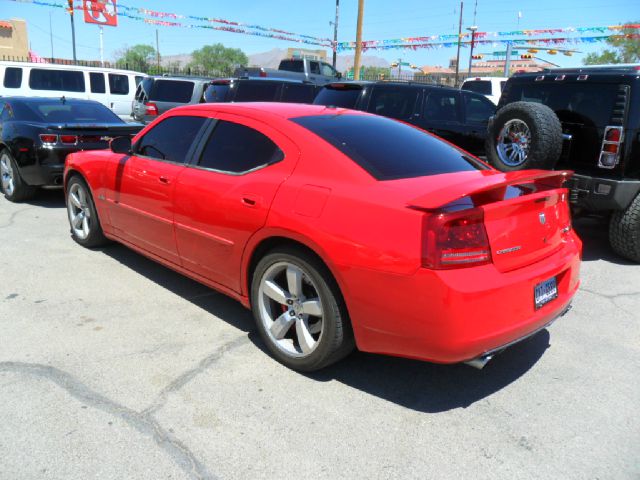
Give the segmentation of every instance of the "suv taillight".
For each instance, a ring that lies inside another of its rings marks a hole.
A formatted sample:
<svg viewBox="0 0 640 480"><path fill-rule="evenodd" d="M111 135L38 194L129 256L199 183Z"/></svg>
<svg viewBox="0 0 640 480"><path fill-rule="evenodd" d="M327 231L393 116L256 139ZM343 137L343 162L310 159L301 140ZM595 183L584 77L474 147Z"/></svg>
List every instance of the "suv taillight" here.
<svg viewBox="0 0 640 480"><path fill-rule="evenodd" d="M145 115L156 116L158 115L158 109L156 104L152 102L149 102L145 103Z"/></svg>
<svg viewBox="0 0 640 480"><path fill-rule="evenodd" d="M470 209L457 212L430 214L425 217L423 237L422 266L431 269L449 269L483 265L491 262L490 247L484 223L484 215L482 209Z"/></svg>
<svg viewBox="0 0 640 480"><path fill-rule="evenodd" d="M620 149L623 138L623 127L615 126L606 126L605 130L599 158L598 165L600 168L613 169L618 163L620 156Z"/></svg>

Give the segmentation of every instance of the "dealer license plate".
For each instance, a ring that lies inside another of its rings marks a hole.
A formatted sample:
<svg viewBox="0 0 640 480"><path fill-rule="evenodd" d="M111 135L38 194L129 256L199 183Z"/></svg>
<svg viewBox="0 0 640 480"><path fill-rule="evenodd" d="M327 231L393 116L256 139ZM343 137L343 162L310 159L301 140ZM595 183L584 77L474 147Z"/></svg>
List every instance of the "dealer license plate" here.
<svg viewBox="0 0 640 480"><path fill-rule="evenodd" d="M557 285L556 278L554 277L547 280L536 285L534 289L534 294L535 308L536 310L558 297Z"/></svg>

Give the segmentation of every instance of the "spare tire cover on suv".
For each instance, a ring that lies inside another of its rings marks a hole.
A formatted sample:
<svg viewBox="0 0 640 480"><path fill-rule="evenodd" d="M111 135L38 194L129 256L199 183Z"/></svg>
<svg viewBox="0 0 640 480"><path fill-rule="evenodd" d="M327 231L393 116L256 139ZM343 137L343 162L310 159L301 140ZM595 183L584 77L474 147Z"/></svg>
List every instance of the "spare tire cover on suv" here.
<svg viewBox="0 0 640 480"><path fill-rule="evenodd" d="M563 141L561 124L555 113L546 105L530 102L513 102L499 109L489 125L486 146L486 152L489 163L501 171L510 171L534 168L553 169L561 154Z"/></svg>

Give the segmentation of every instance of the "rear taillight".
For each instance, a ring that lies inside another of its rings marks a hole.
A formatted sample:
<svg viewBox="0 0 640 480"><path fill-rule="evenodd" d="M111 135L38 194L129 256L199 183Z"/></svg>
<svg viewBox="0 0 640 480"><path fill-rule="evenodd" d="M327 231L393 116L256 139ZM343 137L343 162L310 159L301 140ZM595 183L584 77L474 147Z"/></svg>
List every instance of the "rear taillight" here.
<svg viewBox="0 0 640 480"><path fill-rule="evenodd" d="M62 144L71 145L76 145L78 141L78 137L75 135L60 135L59 139Z"/></svg>
<svg viewBox="0 0 640 480"><path fill-rule="evenodd" d="M259 73L259 77L263 77L263 78L268 76L267 72L265 70L261 69Z"/></svg>
<svg viewBox="0 0 640 480"><path fill-rule="evenodd" d="M158 115L158 108L156 104L152 102L149 102L145 103L145 115L156 116Z"/></svg>
<svg viewBox="0 0 640 480"><path fill-rule="evenodd" d="M615 126L607 126L605 129L598 165L601 168L611 169L615 167L619 161L621 144L623 140L623 127Z"/></svg>
<svg viewBox="0 0 640 480"><path fill-rule="evenodd" d="M40 134L39 137L43 144L49 145L53 145L57 143L58 137L57 135L51 134Z"/></svg>
<svg viewBox="0 0 640 480"><path fill-rule="evenodd" d="M457 212L432 214L425 217L423 240L422 265L427 268L434 269L448 269L475 266L491 263L490 247L484 223L484 215L482 209L471 209Z"/></svg>

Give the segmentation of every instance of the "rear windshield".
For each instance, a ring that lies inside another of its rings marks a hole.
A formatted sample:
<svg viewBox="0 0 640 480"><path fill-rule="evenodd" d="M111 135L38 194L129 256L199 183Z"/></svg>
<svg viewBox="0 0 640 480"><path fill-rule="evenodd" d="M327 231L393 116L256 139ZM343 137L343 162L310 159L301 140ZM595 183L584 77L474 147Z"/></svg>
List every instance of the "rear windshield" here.
<svg viewBox="0 0 640 480"><path fill-rule="evenodd" d="M325 86L327 87L322 88L312 103L318 105L341 107L346 108L355 109L363 89L360 85L354 85L353 86L337 87Z"/></svg>
<svg viewBox="0 0 640 480"><path fill-rule="evenodd" d="M293 118L292 121L304 127L324 139L350 158L378 180L390 180L434 175L454 172L478 170L486 168L468 157L461 151L419 129L384 117L369 115L338 114L334 115L309 116Z"/></svg>
<svg viewBox="0 0 640 480"><path fill-rule="evenodd" d="M558 116L561 121L571 123L577 123L587 126L592 126L602 127L608 124L615 104L618 88L618 84L572 83L546 83L522 84L514 83L509 87L508 102L523 101L541 103L551 108Z"/></svg>
<svg viewBox="0 0 640 480"><path fill-rule="evenodd" d="M293 83L289 84L284 84L281 100L282 102L297 103L312 103L315 97L316 86L309 84L298 84Z"/></svg>
<svg viewBox="0 0 640 480"><path fill-rule="evenodd" d="M465 81L461 88L465 90L471 91L485 95L491 95L492 92L491 83L490 81L476 80L471 81Z"/></svg>
<svg viewBox="0 0 640 480"><path fill-rule="evenodd" d="M25 105L27 109L34 113L38 120L46 123L83 124L112 123L125 123L109 109L101 104L97 103L63 103L57 99L49 103L42 102L34 103L26 102Z"/></svg>
<svg viewBox="0 0 640 480"><path fill-rule="evenodd" d="M302 60L282 60L280 63L279 69L294 72L304 72L304 65Z"/></svg>
<svg viewBox="0 0 640 480"><path fill-rule="evenodd" d="M276 101L281 84L277 82L249 81L240 81L235 85L237 90L233 101L240 102L265 101Z"/></svg>
<svg viewBox="0 0 640 480"><path fill-rule="evenodd" d="M180 103L189 103L192 97L194 86L194 82L173 80L155 79L149 95L149 100L154 101ZM146 82L147 80L143 81L143 86ZM148 91L146 87L144 89Z"/></svg>
<svg viewBox="0 0 640 480"><path fill-rule="evenodd" d="M211 84L206 90L204 95L205 97L205 101L211 103L220 102L224 102L226 98L227 93L230 88L230 84Z"/></svg>

